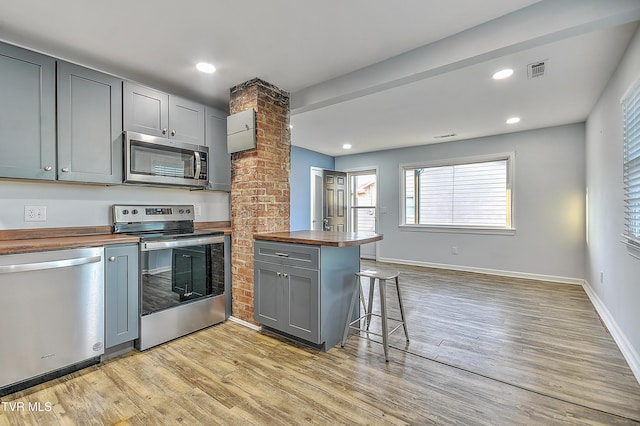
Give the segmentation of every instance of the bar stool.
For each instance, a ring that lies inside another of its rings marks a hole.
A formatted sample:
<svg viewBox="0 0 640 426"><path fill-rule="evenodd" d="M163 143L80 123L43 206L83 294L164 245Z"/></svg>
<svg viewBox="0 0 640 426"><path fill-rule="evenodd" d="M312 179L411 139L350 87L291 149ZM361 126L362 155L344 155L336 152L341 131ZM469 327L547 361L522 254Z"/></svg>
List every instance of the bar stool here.
<svg viewBox="0 0 640 426"><path fill-rule="evenodd" d="M375 269L369 269L355 274L354 285L352 296L341 345L343 348L348 336L349 328L382 337L385 357L385 361L389 362L388 353L388 336L394 332L401 326L403 326L407 343L409 339L399 283L399 272L395 271L387 271ZM387 317L386 304L386 284L388 280L394 280L398 296L401 319L391 318ZM367 277L370 281L368 302L368 306L364 307L364 315L362 315L355 320L351 321L352 316L358 293L364 306L363 293L361 283L361 277ZM382 321L382 334L369 331L369 327L372 316L380 317ZM378 283L380 300L380 313L373 313L372 310L374 289L376 282ZM388 329L388 320L401 322L390 331ZM361 329L359 323L364 318L366 322L366 327Z"/></svg>

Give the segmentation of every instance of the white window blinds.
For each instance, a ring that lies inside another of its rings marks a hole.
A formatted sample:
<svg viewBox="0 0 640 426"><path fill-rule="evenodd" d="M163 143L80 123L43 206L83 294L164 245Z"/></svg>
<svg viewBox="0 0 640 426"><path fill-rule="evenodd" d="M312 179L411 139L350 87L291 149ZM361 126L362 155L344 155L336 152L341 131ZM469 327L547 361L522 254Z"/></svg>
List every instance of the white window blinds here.
<svg viewBox="0 0 640 426"><path fill-rule="evenodd" d="M487 161L445 165L417 167L404 167L405 224L434 226L473 227L486 228L510 228L511 208L508 169L509 171L509 158Z"/></svg>
<svg viewBox="0 0 640 426"><path fill-rule="evenodd" d="M640 245L640 80L622 100L623 114L624 138L624 158L623 173L625 196L625 232L628 239L633 243Z"/></svg>

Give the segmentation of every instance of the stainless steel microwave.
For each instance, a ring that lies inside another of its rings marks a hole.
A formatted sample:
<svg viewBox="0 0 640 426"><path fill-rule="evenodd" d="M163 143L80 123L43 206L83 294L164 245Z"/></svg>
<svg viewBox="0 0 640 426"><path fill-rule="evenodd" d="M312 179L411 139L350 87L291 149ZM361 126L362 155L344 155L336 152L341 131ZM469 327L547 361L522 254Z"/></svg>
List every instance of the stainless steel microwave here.
<svg viewBox="0 0 640 426"><path fill-rule="evenodd" d="M135 132L125 131L124 182L130 184L141 184L163 186L178 186L194 188L205 188L208 182L208 147L187 143L165 138L147 135Z"/></svg>

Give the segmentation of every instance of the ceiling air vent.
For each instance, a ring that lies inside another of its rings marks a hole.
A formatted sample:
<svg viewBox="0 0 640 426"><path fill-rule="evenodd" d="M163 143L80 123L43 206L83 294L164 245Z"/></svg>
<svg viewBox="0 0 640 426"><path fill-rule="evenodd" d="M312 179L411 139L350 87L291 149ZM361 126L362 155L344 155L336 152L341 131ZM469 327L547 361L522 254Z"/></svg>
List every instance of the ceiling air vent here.
<svg viewBox="0 0 640 426"><path fill-rule="evenodd" d="M455 133L451 133L449 134L445 134L441 135L433 136L434 139L439 139L455 137L456 135Z"/></svg>
<svg viewBox="0 0 640 426"><path fill-rule="evenodd" d="M548 60L544 60L533 63L529 64L527 67L528 79L536 78L545 75L548 65Z"/></svg>

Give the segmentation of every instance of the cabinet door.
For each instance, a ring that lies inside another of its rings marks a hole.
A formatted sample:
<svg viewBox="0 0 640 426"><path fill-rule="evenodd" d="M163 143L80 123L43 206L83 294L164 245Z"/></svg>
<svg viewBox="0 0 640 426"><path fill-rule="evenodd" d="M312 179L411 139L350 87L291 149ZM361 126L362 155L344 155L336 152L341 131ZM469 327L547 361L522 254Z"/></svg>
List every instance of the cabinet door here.
<svg viewBox="0 0 640 426"><path fill-rule="evenodd" d="M213 108L207 107L206 112L205 134L206 138L206 145L209 149L208 172L208 176L209 184L206 189L225 191L231 191L231 155L227 152L226 137L226 120L227 114Z"/></svg>
<svg viewBox="0 0 640 426"><path fill-rule="evenodd" d="M169 96L169 137L182 141L200 145L205 145L205 109L203 105L175 96Z"/></svg>
<svg viewBox="0 0 640 426"><path fill-rule="evenodd" d="M56 180L55 134L55 59L12 46L0 43L0 177Z"/></svg>
<svg viewBox="0 0 640 426"><path fill-rule="evenodd" d="M104 183L122 183L122 80L96 71L65 62L58 62L57 82L58 86L58 180Z"/></svg>
<svg viewBox="0 0 640 426"><path fill-rule="evenodd" d="M137 245L115 245L105 247L105 256L107 260L105 266L105 344L107 348L136 339L138 335L139 305L138 250Z"/></svg>
<svg viewBox="0 0 640 426"><path fill-rule="evenodd" d="M281 276L282 265L267 262L255 261L254 264L254 319L258 322L263 324L283 331L279 319L283 308L283 293Z"/></svg>
<svg viewBox="0 0 640 426"><path fill-rule="evenodd" d="M168 137L168 118L169 114L167 94L147 87L130 82L125 81L123 87L124 129L150 135L164 137Z"/></svg>
<svg viewBox="0 0 640 426"><path fill-rule="evenodd" d="M285 332L313 343L320 343L320 329L319 306L320 299L319 276L319 271L285 266L283 273L285 296L283 311L286 315L283 319L284 323L284 327L279 329Z"/></svg>

